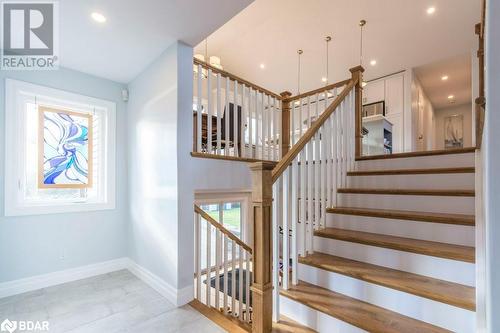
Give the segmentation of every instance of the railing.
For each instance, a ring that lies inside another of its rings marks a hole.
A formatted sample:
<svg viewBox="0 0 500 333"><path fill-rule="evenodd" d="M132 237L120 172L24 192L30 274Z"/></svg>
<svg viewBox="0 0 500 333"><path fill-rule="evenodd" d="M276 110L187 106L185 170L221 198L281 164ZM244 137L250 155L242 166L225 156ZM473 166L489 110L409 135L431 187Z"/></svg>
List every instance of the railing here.
<svg viewBox="0 0 500 333"><path fill-rule="evenodd" d="M346 185L346 173L353 169L355 157L361 155L361 85L363 68L359 66L351 70L352 76L350 80L295 97L286 96L283 100L283 123L289 111L292 117L296 117L293 104L297 101L299 125L295 127L295 120L291 120L291 138L293 145L284 156L277 164L261 162L252 165L254 228L254 251L253 310L255 319L252 328L254 332L270 332L272 320L278 321L279 315L279 288L288 289L290 284L298 284L297 268L298 257L314 251L313 246L314 231L325 227L326 223L325 209L336 204L337 189ZM303 122L305 113L308 121Z"/></svg>
<svg viewBox="0 0 500 333"><path fill-rule="evenodd" d="M478 37L478 49L477 53L479 72L478 70L479 78L479 89L478 96L475 101L476 135L476 148L480 149L482 144L482 140L485 117L485 109L486 105L485 92L485 44L485 35L486 13L486 0L481 0L481 22L475 25L475 32Z"/></svg>
<svg viewBox="0 0 500 333"><path fill-rule="evenodd" d="M246 324L251 324L252 318L252 299L250 288L252 277L252 249L198 206L194 204L195 220L195 295L197 300L206 306L214 308L229 316L233 317Z"/></svg>
<svg viewBox="0 0 500 333"><path fill-rule="evenodd" d="M281 96L195 58L194 62L193 113L193 152L198 155L204 154L246 159L277 160L281 157L280 143L281 125Z"/></svg>

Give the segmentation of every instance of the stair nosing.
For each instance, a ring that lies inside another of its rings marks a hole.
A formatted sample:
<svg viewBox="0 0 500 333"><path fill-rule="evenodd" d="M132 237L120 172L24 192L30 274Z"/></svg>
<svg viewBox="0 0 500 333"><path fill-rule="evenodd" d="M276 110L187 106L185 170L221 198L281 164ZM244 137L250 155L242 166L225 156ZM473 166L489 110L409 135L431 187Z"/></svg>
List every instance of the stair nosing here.
<svg viewBox="0 0 500 333"><path fill-rule="evenodd" d="M304 281L299 281L298 287L313 288L328 294L332 298L334 297L358 304L360 306L367 307L370 309L360 309L356 312L364 312L375 313L377 319L384 318L388 318L389 325L394 322L396 318L399 322L408 321L424 326L427 330L431 329L435 332L452 332L443 328L402 314L377 305L372 304L319 286L308 283ZM334 312L341 307L333 307L327 304L326 305L319 302L312 302L301 299L293 292L309 292L299 290L293 286L287 290L280 289L280 295L291 299L308 307L356 327L375 333L388 333L387 327L379 328L375 328L369 323L354 319L356 317ZM392 328L391 332L402 332L396 328ZM382 326L385 324L381 321Z"/></svg>
<svg viewBox="0 0 500 333"><path fill-rule="evenodd" d="M475 167L459 167L457 168L433 168L411 169L391 169L359 171L351 171L347 172L347 176L365 176L388 175L415 175L438 174L454 174L475 173Z"/></svg>
<svg viewBox="0 0 500 333"><path fill-rule="evenodd" d="M372 217L390 219L395 219L422 222L437 223L454 225L475 226L475 215L457 214L442 214L431 212L422 212L398 210L382 209L374 209L354 207L331 207L327 209L327 213L334 214L355 216Z"/></svg>
<svg viewBox="0 0 500 333"><path fill-rule="evenodd" d="M398 285L394 283L385 282L378 279L366 276L366 274L349 272L344 270L336 269L334 265L328 265L311 262L310 259L315 257L319 254L324 259L336 260L338 265L339 261L349 262L358 265L363 266L367 269L379 270L385 270L393 274L403 274L413 279L424 278L433 281L434 284L441 283L460 288L470 289L474 290L474 288L469 286L425 276L413 273L376 265L364 262L318 252L315 252L314 254L303 257L299 257L299 263L334 273L351 277L360 280L403 292L425 298L442 303L461 308L472 311L476 311L475 298L472 302L459 302L463 299L458 297L455 301L434 295L430 291L426 292L424 289L419 290L416 288L405 288L404 285Z"/></svg>
<svg viewBox="0 0 500 333"><path fill-rule="evenodd" d="M436 190L414 189L390 189L368 188L339 188L336 192L343 194L362 194L385 195L403 195L426 196L443 196L466 197L475 197L475 190Z"/></svg>
<svg viewBox="0 0 500 333"><path fill-rule="evenodd" d="M444 243L432 241L422 240L403 237L372 233L361 231L333 228L326 228L314 231L314 236L348 242L383 248L429 256L452 260L471 263L475 263L475 251L474 247ZM434 252L429 250L428 247L424 246L424 242L428 246L435 244L441 246L445 245L451 247L460 248L473 252L473 256L467 255L463 255L458 253L452 254L451 251ZM398 241L412 241L416 243L420 243L421 247L409 247L411 246L401 244L398 246ZM360 236L377 237L384 238L386 239L377 241L366 239L361 239ZM352 236L342 236L337 233L348 232ZM331 233L331 232L336 230L337 234ZM357 237L351 234L358 234L358 237ZM329 231L329 233L324 231Z"/></svg>
<svg viewBox="0 0 500 333"><path fill-rule="evenodd" d="M476 151L476 147L467 147L469 148L464 148L441 150L422 151L414 152L408 152L391 154L379 155L362 156L354 158L357 161L378 160L382 159L386 160L388 159L403 158L424 157L426 156L447 155L462 154L473 153Z"/></svg>

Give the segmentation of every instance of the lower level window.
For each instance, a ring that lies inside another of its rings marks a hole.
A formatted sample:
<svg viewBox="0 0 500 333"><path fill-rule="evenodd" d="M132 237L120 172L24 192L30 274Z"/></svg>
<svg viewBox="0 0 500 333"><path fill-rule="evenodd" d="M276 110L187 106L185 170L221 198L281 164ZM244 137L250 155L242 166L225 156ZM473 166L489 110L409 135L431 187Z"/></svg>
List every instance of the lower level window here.
<svg viewBox="0 0 500 333"><path fill-rule="evenodd" d="M66 212L114 208L115 132L115 103L14 80L6 80L6 175L5 194L5 207L6 215L23 215Z"/></svg>
<svg viewBox="0 0 500 333"><path fill-rule="evenodd" d="M238 201L236 202L221 202L205 204L201 205L201 208L217 221L223 225L227 229L237 236L237 237L242 238L242 203Z"/></svg>

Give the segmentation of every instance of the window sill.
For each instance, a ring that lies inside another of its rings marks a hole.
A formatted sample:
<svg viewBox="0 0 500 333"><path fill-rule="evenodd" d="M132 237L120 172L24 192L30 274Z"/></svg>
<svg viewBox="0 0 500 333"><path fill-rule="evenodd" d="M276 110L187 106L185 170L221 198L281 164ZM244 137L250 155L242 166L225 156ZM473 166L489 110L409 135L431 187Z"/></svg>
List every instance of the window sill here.
<svg viewBox="0 0 500 333"><path fill-rule="evenodd" d="M37 205L25 206L12 206L6 205L5 210L5 216L23 216L36 215L55 214L59 214L81 212L97 211L106 210L111 210L116 208L115 202L97 203L91 203L87 202L77 203L71 202L73 203L61 203L57 205L43 205L35 206Z"/></svg>

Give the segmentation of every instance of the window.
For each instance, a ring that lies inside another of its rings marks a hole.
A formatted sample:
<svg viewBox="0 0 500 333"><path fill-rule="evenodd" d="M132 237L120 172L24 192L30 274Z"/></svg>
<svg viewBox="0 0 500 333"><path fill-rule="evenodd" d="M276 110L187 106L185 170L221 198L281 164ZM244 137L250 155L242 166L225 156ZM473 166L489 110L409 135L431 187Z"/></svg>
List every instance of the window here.
<svg viewBox="0 0 500 333"><path fill-rule="evenodd" d="M6 84L6 172L5 193L12 193L5 196L5 212L7 216L56 213L108 209L113 209L115 205L115 104L110 102L28 83L7 79Z"/></svg>
<svg viewBox="0 0 500 333"><path fill-rule="evenodd" d="M223 225L227 229L241 239L243 234L242 230L243 226L242 219L242 203L238 201L239 202L222 202L206 204L201 205L201 208L217 221Z"/></svg>

